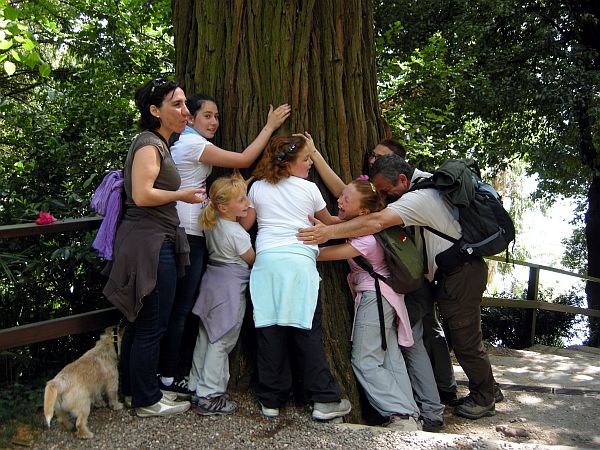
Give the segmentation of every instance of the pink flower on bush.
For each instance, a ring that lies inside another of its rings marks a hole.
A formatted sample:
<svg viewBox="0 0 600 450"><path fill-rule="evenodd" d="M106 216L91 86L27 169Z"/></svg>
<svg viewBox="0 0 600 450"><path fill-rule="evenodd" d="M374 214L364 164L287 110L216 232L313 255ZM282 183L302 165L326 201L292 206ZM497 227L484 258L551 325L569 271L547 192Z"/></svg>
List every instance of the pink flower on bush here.
<svg viewBox="0 0 600 450"><path fill-rule="evenodd" d="M39 216L36 220L35 222L37 225L41 225L50 224L56 221L57 220L54 216L49 213L45 212L40 212Z"/></svg>

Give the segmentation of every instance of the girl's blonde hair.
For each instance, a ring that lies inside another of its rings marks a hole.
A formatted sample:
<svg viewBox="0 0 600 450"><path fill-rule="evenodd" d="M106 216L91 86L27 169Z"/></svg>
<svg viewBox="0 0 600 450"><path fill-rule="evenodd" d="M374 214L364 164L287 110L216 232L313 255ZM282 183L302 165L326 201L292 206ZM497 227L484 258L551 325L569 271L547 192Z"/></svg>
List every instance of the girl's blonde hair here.
<svg viewBox="0 0 600 450"><path fill-rule="evenodd" d="M377 212L385 208L385 203L384 199L369 180L365 178L360 177L352 181L351 183L360 195L360 208L368 209L372 213Z"/></svg>
<svg viewBox="0 0 600 450"><path fill-rule="evenodd" d="M218 209L218 205L226 205L232 199L247 192L247 187L245 179L237 172L229 176L220 177L213 182L209 191L209 201L206 207L202 211L199 217L199 223L203 229L210 230L216 227L217 219L220 214Z"/></svg>
<svg viewBox="0 0 600 450"><path fill-rule="evenodd" d="M264 179L270 183L275 184L282 180L290 176L290 163L294 162L307 142L303 136L295 135L297 136L278 136L270 139L256 168L253 175L256 180Z"/></svg>

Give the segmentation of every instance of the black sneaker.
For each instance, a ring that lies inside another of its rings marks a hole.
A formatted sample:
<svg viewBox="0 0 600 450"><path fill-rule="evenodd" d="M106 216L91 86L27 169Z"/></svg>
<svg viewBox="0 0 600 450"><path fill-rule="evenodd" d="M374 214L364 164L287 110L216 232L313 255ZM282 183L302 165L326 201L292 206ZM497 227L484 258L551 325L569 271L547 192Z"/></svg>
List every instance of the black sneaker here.
<svg viewBox="0 0 600 450"><path fill-rule="evenodd" d="M495 403L499 403L503 401L504 400L504 396L500 388L499 383L495 383L494 386L494 399ZM459 398L456 398L456 393L454 396L454 400L451 401L447 403L443 401L441 402L443 403L449 405L447 406L455 407L460 405L464 403L468 396Z"/></svg>
<svg viewBox="0 0 600 450"><path fill-rule="evenodd" d="M445 421L443 419L439 420L435 420L420 416L419 420L421 423L423 431L432 432L438 432L442 430L446 427Z"/></svg>
<svg viewBox="0 0 600 450"><path fill-rule="evenodd" d="M477 404L471 396L467 396L463 403L455 407L454 414L468 419L475 420L483 417L495 415L495 404L493 401L490 405L484 406Z"/></svg>
<svg viewBox="0 0 600 450"><path fill-rule="evenodd" d="M186 400L190 400L193 392L188 389L188 381L184 378L175 381L170 385L168 386L163 383L160 377L158 379L159 388L163 393L176 394L178 399Z"/></svg>
<svg viewBox="0 0 600 450"><path fill-rule="evenodd" d="M210 398L202 397L197 397L198 399L197 404L193 406L192 411L199 415L227 415L232 414L238 409L238 405L234 401L228 400L225 395Z"/></svg>

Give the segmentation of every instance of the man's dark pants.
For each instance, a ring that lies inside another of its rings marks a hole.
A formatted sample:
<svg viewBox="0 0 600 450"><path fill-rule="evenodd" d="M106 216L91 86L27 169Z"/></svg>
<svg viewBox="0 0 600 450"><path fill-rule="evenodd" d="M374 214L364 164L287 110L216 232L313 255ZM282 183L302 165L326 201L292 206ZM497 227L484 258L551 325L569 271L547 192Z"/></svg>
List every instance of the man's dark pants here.
<svg viewBox="0 0 600 450"><path fill-rule="evenodd" d="M441 312L447 322L454 352L469 381L470 394L477 404L486 406L494 402L494 379L490 363L482 343L481 316L481 309L482 295L487 285L487 266L482 259L474 259L442 274L437 284L436 297Z"/></svg>

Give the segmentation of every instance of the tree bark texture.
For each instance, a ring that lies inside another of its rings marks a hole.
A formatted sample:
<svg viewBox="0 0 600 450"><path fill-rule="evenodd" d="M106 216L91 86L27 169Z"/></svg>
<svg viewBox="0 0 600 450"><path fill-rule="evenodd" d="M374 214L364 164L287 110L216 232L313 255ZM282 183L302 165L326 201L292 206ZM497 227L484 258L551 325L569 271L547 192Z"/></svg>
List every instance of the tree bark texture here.
<svg viewBox="0 0 600 450"><path fill-rule="evenodd" d="M586 235L588 254L588 275L600 278L600 176L594 174L588 193L588 210L585 217L586 225ZM588 308L593 309L600 309L600 283L591 281L586 282L586 292ZM600 347L600 319L589 317L590 337L586 345Z"/></svg>
<svg viewBox="0 0 600 450"><path fill-rule="evenodd" d="M240 151L251 142L265 124L269 105L288 103L292 106L292 115L278 133L297 133L309 131L327 161L343 180L348 181L361 173L364 153L375 145L384 133L376 93L372 0L173 0L173 14L176 51L176 76L188 94L203 92L214 96L220 109L221 127L215 143L225 148ZM350 362L351 299L345 281L346 263L319 264L322 279L321 298L324 310L325 342L333 371L346 395L358 406L355 383ZM335 205L334 200L319 183L330 205Z"/></svg>

